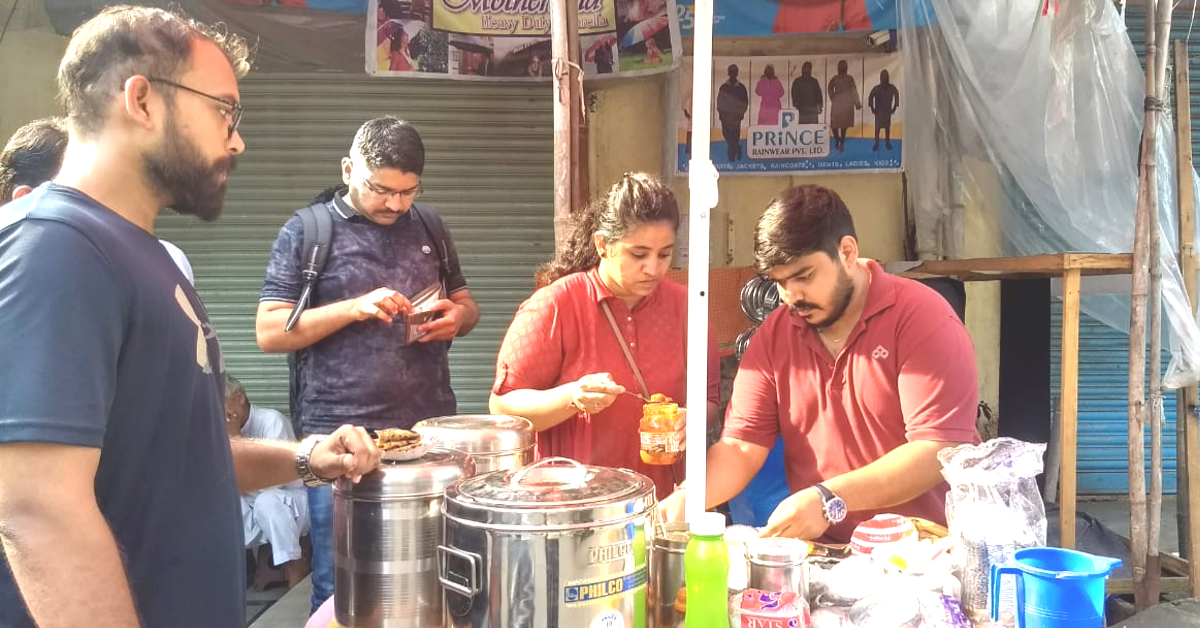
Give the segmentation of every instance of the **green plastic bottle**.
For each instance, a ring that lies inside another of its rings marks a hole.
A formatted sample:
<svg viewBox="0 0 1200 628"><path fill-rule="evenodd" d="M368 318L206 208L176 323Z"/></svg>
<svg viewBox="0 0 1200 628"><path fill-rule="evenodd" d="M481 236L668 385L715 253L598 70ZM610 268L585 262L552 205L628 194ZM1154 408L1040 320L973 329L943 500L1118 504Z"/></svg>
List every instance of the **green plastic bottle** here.
<svg viewBox="0 0 1200 628"><path fill-rule="evenodd" d="M720 513L706 512L690 524L690 538L685 552L684 561L686 588L686 603L685 628L723 628L729 624L727 607L729 562L728 548L724 540L725 516Z"/></svg>

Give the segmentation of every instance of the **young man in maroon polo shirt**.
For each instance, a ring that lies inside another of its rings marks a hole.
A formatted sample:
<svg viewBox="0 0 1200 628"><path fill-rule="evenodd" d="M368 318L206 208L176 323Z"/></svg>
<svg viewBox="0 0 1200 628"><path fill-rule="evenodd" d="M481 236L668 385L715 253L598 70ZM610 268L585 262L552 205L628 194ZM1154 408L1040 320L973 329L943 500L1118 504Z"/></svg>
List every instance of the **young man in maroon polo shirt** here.
<svg viewBox="0 0 1200 628"><path fill-rule="evenodd" d="M763 535L846 542L857 524L883 511L944 522L945 485L936 455L943 448L980 441L976 428L977 374L972 342L956 314L940 295L918 282L889 275L874 261L860 258L852 219L843 201L831 190L812 184L790 188L773 200L759 222L755 236L756 268L776 283L785 306L772 313L755 334L739 368L722 438L708 451L707 507L722 503L739 493L761 467L778 435L784 438L786 476L792 493L774 510ZM668 518L681 518L685 489L681 489L663 502Z"/></svg>

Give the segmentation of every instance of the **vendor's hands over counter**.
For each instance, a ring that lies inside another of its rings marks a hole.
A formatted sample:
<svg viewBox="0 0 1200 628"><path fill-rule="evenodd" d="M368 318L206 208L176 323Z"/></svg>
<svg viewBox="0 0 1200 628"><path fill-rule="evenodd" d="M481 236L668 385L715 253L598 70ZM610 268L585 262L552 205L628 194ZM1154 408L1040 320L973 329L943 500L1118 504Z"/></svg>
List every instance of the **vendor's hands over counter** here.
<svg viewBox="0 0 1200 628"><path fill-rule="evenodd" d="M784 537L811 540L821 537L831 525L825 518L820 494L812 487L795 493L782 501L773 512L766 525L761 531L760 537ZM661 520L668 522L680 522L685 520L685 487L681 487L658 503L658 515Z"/></svg>
<svg viewBox="0 0 1200 628"><path fill-rule="evenodd" d="M782 501L772 513L765 528L761 532L761 537L784 537L811 540L821 537L831 525L825 517L821 495L815 488L810 487L794 493Z"/></svg>

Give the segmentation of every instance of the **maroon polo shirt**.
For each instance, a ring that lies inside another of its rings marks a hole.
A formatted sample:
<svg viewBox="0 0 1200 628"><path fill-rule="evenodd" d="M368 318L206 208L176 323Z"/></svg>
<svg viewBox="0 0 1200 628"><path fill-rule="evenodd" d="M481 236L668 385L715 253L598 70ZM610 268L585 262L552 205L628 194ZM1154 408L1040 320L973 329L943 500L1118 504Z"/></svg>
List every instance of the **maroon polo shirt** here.
<svg viewBox="0 0 1200 628"><path fill-rule="evenodd" d="M972 344L964 327L947 302L933 290L917 282L887 274L875 261L863 262L872 277L862 315L838 357L831 356L815 330L784 306L772 313L755 334L741 362L722 435L769 448L781 433L784 440L787 481L794 492L865 466L906 442L922 440L979 443L975 422L978 396L977 369ZM945 482L908 503L883 510L945 523ZM827 531L828 537L845 543L856 525L882 511L851 512L843 522Z"/></svg>
<svg viewBox="0 0 1200 628"><path fill-rule="evenodd" d="M596 269L569 275L535 292L518 310L499 351L493 394L501 394L520 389L547 390L594 373L610 373L617 383L634 392L640 387L618 343L618 339L599 304L607 301L651 393L664 393L684 406L686 393L687 299L685 288L666 279L632 310L604 286ZM683 481L683 462L670 466L645 465L640 459L638 430L643 402L632 395L620 395L610 407L596 414L581 413L537 435L537 457L565 456L590 465L632 469L655 480L659 498L669 495L675 482ZM708 402L719 403L719 358L716 339L710 328L708 358ZM692 419L705 421L706 407L692 410Z"/></svg>

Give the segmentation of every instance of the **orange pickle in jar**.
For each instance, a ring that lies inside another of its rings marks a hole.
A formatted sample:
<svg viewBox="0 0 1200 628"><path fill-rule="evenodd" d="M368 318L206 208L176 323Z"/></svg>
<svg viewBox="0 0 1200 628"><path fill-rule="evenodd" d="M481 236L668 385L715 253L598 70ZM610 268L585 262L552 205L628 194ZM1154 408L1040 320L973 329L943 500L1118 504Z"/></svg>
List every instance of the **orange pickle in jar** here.
<svg viewBox="0 0 1200 628"><path fill-rule="evenodd" d="M640 458L647 465L672 465L680 459L682 448L676 433L675 426L679 418L679 406L663 396L655 393L651 398L652 402L644 405L642 418L639 426L640 448Z"/></svg>

